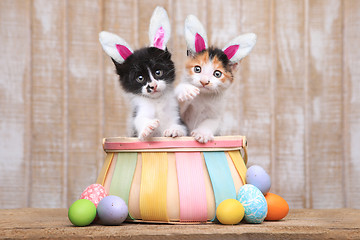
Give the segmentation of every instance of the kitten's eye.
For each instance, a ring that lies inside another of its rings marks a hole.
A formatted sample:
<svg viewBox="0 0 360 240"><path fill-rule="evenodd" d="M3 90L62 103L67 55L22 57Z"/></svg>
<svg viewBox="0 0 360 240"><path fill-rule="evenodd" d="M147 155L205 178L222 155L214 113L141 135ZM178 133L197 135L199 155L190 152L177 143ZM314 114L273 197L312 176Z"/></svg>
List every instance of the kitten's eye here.
<svg viewBox="0 0 360 240"><path fill-rule="evenodd" d="M137 82L142 83L144 81L144 77L141 75L137 77L136 80Z"/></svg>
<svg viewBox="0 0 360 240"><path fill-rule="evenodd" d="M161 77L163 75L163 71L161 70L157 70L156 69L155 74L157 77Z"/></svg>
<svg viewBox="0 0 360 240"><path fill-rule="evenodd" d="M222 72L218 70L215 70L213 74L213 76L217 77L215 78L220 78L222 76Z"/></svg>
<svg viewBox="0 0 360 240"><path fill-rule="evenodd" d="M195 66L194 69L195 74L196 73L200 73L201 71L201 67L199 66Z"/></svg>

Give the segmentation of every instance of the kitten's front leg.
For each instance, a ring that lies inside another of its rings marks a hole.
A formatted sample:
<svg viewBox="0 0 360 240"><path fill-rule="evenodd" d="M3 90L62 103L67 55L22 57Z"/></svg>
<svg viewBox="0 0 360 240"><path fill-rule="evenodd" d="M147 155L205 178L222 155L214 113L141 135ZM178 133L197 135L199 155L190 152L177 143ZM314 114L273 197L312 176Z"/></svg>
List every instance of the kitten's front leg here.
<svg viewBox="0 0 360 240"><path fill-rule="evenodd" d="M140 108L134 120L134 126L138 134L138 138L142 141L143 141L150 137L159 126L159 121L158 119L154 119L154 114L152 108L143 107L141 108Z"/></svg>
<svg viewBox="0 0 360 240"><path fill-rule="evenodd" d="M150 137L154 131L158 128L159 124L159 120L157 119L151 119L153 120L148 119L141 120L144 122L144 123L142 127L142 130L139 131L139 136L138 136L141 141L143 141Z"/></svg>
<svg viewBox="0 0 360 240"><path fill-rule="evenodd" d="M171 97L167 102L166 106L165 106L161 120L162 122L162 126L164 130L162 136L167 137L179 137L183 136L187 134L187 130L186 126L180 123L181 121L179 115L179 106L175 98Z"/></svg>
<svg viewBox="0 0 360 240"><path fill-rule="evenodd" d="M198 125L198 127L191 132L191 134L195 139L197 141L200 143L207 143L208 141L212 141L214 138L214 136L217 132L219 128L220 120L221 119L207 119Z"/></svg>
<svg viewBox="0 0 360 240"><path fill-rule="evenodd" d="M200 92L199 88L196 87L188 83L181 83L176 87L175 92L176 96L178 101L181 102L190 101L194 99Z"/></svg>

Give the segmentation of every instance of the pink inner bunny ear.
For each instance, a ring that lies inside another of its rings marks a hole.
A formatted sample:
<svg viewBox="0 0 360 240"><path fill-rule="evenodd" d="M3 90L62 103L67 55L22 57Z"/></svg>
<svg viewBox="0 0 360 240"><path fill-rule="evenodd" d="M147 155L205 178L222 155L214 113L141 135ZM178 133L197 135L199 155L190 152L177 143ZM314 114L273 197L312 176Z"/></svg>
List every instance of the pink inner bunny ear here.
<svg viewBox="0 0 360 240"><path fill-rule="evenodd" d="M196 52L200 52L206 49L205 44L205 42L203 38L197 33L196 32L195 39L195 48Z"/></svg>
<svg viewBox="0 0 360 240"><path fill-rule="evenodd" d="M161 49L163 49L164 40L165 36L165 32L163 28L164 27L160 27L156 33L155 37L154 38L154 47Z"/></svg>
<svg viewBox="0 0 360 240"><path fill-rule="evenodd" d="M119 53L124 60L126 60L132 53L126 46L118 44L116 44L116 47Z"/></svg>
<svg viewBox="0 0 360 240"><path fill-rule="evenodd" d="M227 56L229 60L233 57L238 50L239 49L239 45L232 45L230 46L224 50L224 52Z"/></svg>

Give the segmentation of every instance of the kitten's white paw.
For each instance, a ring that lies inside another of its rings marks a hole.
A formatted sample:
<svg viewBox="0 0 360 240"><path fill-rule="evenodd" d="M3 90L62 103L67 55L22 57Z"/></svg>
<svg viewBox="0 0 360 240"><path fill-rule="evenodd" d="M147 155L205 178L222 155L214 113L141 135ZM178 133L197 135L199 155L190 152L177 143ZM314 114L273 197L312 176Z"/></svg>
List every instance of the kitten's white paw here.
<svg viewBox="0 0 360 240"><path fill-rule="evenodd" d="M185 85L182 90L178 95L178 100L179 102L183 102L192 100L200 93L200 89L192 85Z"/></svg>
<svg viewBox="0 0 360 240"><path fill-rule="evenodd" d="M202 130L198 129L196 129L192 131L191 134L195 139L197 141L200 143L208 143L206 142L211 141L215 138L214 137L211 131Z"/></svg>
<svg viewBox="0 0 360 240"><path fill-rule="evenodd" d="M164 137L171 137L175 138L176 137L180 137L186 135L186 130L184 126L179 125L176 125L172 126L168 129L165 130L163 134Z"/></svg>
<svg viewBox="0 0 360 240"><path fill-rule="evenodd" d="M141 132L139 135L139 139L143 141L144 140L150 136L155 130L159 125L159 120L157 119L153 119L155 120L150 121Z"/></svg>

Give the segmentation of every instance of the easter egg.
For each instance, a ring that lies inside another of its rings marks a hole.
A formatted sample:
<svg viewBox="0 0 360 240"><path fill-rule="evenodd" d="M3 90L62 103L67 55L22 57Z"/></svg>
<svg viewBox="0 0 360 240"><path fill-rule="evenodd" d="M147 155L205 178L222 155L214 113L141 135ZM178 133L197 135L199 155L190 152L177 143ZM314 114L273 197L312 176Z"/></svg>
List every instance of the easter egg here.
<svg viewBox="0 0 360 240"><path fill-rule="evenodd" d="M101 224L108 225L119 225L123 222L124 222L128 215L128 208L124 200L117 196L111 195L102 199L99 203L97 209L98 214L99 218Z"/></svg>
<svg viewBox="0 0 360 240"><path fill-rule="evenodd" d="M259 223L263 222L267 214L267 203L265 198L261 191L256 187L250 184L244 184L240 189L237 198L243 206L245 210L245 214L244 218L246 222L251 223Z"/></svg>
<svg viewBox="0 0 360 240"><path fill-rule="evenodd" d="M265 198L267 202L268 208L268 212L266 217L265 220L278 220L282 219L288 214L289 210L289 206L285 199L280 196L276 194L268 192L265 196Z"/></svg>
<svg viewBox="0 0 360 240"><path fill-rule="evenodd" d="M96 216L96 208L94 204L90 200L84 199L80 199L76 201L70 206L70 207L68 211L68 217L72 224L76 225L77 226L86 226L92 223Z"/></svg>
<svg viewBox="0 0 360 240"><path fill-rule="evenodd" d="M258 188L264 195L268 192L269 192L271 185L271 181L270 177L266 171L260 166L256 165L252 165L254 166L249 167L246 173L246 183L251 184Z"/></svg>
<svg viewBox="0 0 360 240"><path fill-rule="evenodd" d="M216 216L220 223L228 225L232 225L237 224L243 219L244 215L244 208L240 202L238 200L234 199L229 199L222 201L218 206L216 212Z"/></svg>
<svg viewBox="0 0 360 240"><path fill-rule="evenodd" d="M89 186L88 186L81 195L80 198L81 199L87 199L94 203L97 208L98 204L101 200L102 199L107 196L107 194L105 188L100 184L93 184Z"/></svg>

